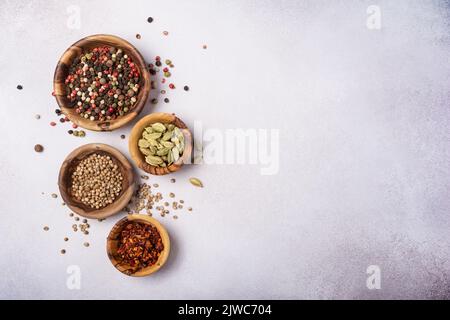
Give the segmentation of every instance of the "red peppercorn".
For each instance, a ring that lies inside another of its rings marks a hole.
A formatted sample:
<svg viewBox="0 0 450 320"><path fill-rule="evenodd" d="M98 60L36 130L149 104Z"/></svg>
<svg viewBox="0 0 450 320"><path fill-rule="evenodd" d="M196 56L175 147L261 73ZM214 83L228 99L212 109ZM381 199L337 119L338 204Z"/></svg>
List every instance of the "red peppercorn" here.
<svg viewBox="0 0 450 320"><path fill-rule="evenodd" d="M74 123L72 124L72 128L76 129L77 127L78 129L78 125Z"/></svg>
<svg viewBox="0 0 450 320"><path fill-rule="evenodd" d="M163 67L163 72L168 72L169 70L166 66L164 69Z"/></svg>
<svg viewBox="0 0 450 320"><path fill-rule="evenodd" d="M162 84L163 82L163 85L166 81L166 79L164 77L161 81Z"/></svg>
<svg viewBox="0 0 450 320"><path fill-rule="evenodd" d="M56 126L56 123L52 121L53 122L50 122L51 127L52 126Z"/></svg>
<svg viewBox="0 0 450 320"><path fill-rule="evenodd" d="M170 89L175 89L175 85L172 83L170 83L169 86Z"/></svg>
<svg viewBox="0 0 450 320"><path fill-rule="evenodd" d="M156 56L155 59L155 60L159 61L161 59L160 56Z"/></svg>

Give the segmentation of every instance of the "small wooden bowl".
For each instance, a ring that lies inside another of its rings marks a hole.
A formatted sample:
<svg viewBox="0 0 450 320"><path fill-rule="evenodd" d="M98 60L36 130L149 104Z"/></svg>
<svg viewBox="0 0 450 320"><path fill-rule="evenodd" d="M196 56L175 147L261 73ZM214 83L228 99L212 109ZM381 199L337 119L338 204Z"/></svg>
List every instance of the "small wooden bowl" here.
<svg viewBox="0 0 450 320"><path fill-rule="evenodd" d="M134 180L133 168L127 159L117 149L105 144L93 143L84 145L72 151L64 161L60 169L58 183L61 196L68 207L77 214L84 217L95 219L105 218L115 214L123 209L129 202L133 194L135 185ZM86 205L71 196L71 176L78 163L93 153L110 156L119 167L123 177L122 188L121 192L114 202L100 209L94 209Z"/></svg>
<svg viewBox="0 0 450 320"><path fill-rule="evenodd" d="M137 277L141 277L149 275L159 270L166 262L170 251L170 240L166 230L157 220L146 215L138 214L130 214L117 222L109 233L107 240L107 253L110 260L116 269L127 275ZM161 237L164 248L155 264L137 271L134 271L132 267L126 264L122 263L117 255L119 237L122 230L129 221L134 221L147 224L152 225L157 229Z"/></svg>
<svg viewBox="0 0 450 320"><path fill-rule="evenodd" d="M58 104L63 114L67 116L71 121L79 126L89 130L100 131L111 131L123 126L134 119L142 110L148 98L151 86L150 83L150 74L144 59L137 49L128 42L116 36L100 34L86 37L76 42L66 50L60 59L55 70L53 83L54 87L54 93ZM74 59L83 53L99 46L112 46L122 49L126 54L130 56L137 65L140 71L140 87L134 107L128 113L113 120L101 121L91 121L80 116L71 105L66 96L66 86L64 82L69 72L69 69Z"/></svg>
<svg viewBox="0 0 450 320"><path fill-rule="evenodd" d="M178 171L182 166L183 164L190 163L191 159L193 144L192 136L189 130L183 121L182 121L173 114L163 113L153 113L146 116L136 123L131 132L129 139L129 151L131 156L137 167L153 175L164 175L169 173ZM167 123L172 123L182 131L185 139L185 148L181 157L174 163L167 167L157 167L146 163L144 155L139 151L138 142L145 128L156 122Z"/></svg>

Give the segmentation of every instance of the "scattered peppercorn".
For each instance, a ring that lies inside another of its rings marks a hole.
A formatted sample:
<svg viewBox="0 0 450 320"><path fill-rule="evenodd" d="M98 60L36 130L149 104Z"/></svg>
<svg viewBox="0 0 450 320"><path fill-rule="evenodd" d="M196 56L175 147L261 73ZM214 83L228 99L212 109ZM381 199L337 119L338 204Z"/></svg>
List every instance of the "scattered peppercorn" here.
<svg viewBox="0 0 450 320"><path fill-rule="evenodd" d="M87 242L85 242L84 245L85 247L89 247L90 244Z"/></svg>
<svg viewBox="0 0 450 320"><path fill-rule="evenodd" d="M52 198L56 198L59 196L55 193L52 193L51 196Z"/></svg>
<svg viewBox="0 0 450 320"><path fill-rule="evenodd" d="M49 227L48 226L44 226L43 230L46 231L50 230L49 229Z"/></svg>
<svg viewBox="0 0 450 320"><path fill-rule="evenodd" d="M154 97L151 101L152 104L157 104L158 102L159 101L155 98Z"/></svg>
<svg viewBox="0 0 450 320"><path fill-rule="evenodd" d="M170 100L167 98L165 98L164 101L165 103L169 103Z"/></svg>
<svg viewBox="0 0 450 320"><path fill-rule="evenodd" d="M121 137L121 139L125 139L127 137L123 134L119 137Z"/></svg>
<svg viewBox="0 0 450 320"><path fill-rule="evenodd" d="M170 83L169 86L170 89L175 89L175 85L172 83Z"/></svg>
<svg viewBox="0 0 450 320"><path fill-rule="evenodd" d="M36 114L35 117L35 119L39 120L41 117L39 114Z"/></svg>
<svg viewBox="0 0 450 320"><path fill-rule="evenodd" d="M185 85L184 88L185 91L189 91L189 86Z"/></svg>
<svg viewBox="0 0 450 320"><path fill-rule="evenodd" d="M56 126L56 122L52 122L54 121L50 122L50 126Z"/></svg>
<svg viewBox="0 0 450 320"><path fill-rule="evenodd" d="M73 130L68 130L68 134L72 135L73 134Z"/></svg>
<svg viewBox="0 0 450 320"><path fill-rule="evenodd" d="M168 31L163 31L163 35L167 36L169 33Z"/></svg>
<svg viewBox="0 0 450 320"><path fill-rule="evenodd" d="M141 39L141 35L140 34L136 34L136 38L139 39Z"/></svg>
<svg viewBox="0 0 450 320"><path fill-rule="evenodd" d="M147 23L152 23L153 22L153 18L152 17L148 17L147 21L149 22Z"/></svg>
<svg viewBox="0 0 450 320"><path fill-rule="evenodd" d="M203 45L203 49L207 49L207 45Z"/></svg>
<svg viewBox="0 0 450 320"><path fill-rule="evenodd" d="M60 252L62 253L60 254L65 254L66 252L65 248L64 250L63 248Z"/></svg>
<svg viewBox="0 0 450 320"><path fill-rule="evenodd" d="M64 241L68 241L69 239L70 238L66 237L65 236Z"/></svg>
<svg viewBox="0 0 450 320"><path fill-rule="evenodd" d="M21 85L17 85L17 89L20 90L24 89L23 88L23 86Z"/></svg>
<svg viewBox="0 0 450 320"><path fill-rule="evenodd" d="M44 147L42 146L43 145L37 144L34 146L34 150L37 152L42 152L44 149Z"/></svg>

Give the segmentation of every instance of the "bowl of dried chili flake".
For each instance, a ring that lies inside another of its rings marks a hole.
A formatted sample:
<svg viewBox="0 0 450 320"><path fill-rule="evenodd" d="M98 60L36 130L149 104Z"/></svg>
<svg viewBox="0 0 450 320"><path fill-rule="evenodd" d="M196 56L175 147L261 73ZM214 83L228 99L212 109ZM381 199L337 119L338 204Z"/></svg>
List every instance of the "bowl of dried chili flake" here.
<svg viewBox="0 0 450 320"><path fill-rule="evenodd" d="M117 222L109 233L107 240L107 253L110 260L114 267L121 272L129 276L140 277L147 276L159 270L166 263L170 250L170 242L168 234L166 230L157 220L146 215L136 214L131 214Z"/></svg>
<svg viewBox="0 0 450 320"><path fill-rule="evenodd" d="M54 95L62 113L75 124L86 129L97 131L110 131L123 126L133 120L142 110L148 98L150 90L150 74L144 59L137 49L127 41L116 36L100 34L86 37L76 42L66 50L58 62L54 75Z"/></svg>

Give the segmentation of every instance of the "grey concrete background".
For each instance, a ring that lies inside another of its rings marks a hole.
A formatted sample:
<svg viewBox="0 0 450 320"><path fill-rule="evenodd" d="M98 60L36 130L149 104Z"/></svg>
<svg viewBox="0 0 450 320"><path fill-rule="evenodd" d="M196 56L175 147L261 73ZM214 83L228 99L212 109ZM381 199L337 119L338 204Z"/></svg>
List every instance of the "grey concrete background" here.
<svg viewBox="0 0 450 320"><path fill-rule="evenodd" d="M450 144L449 91L450 70L449 7L448 1L236 1L0 1L0 51L0 182L0 298L9 299L98 299L300 298L313 299L450 298L449 167ZM152 177L166 192L174 191L195 207L193 215L180 215L180 220L162 219L173 240L173 251L167 266L154 276L140 280L123 276L110 265L105 253L105 237L119 215L101 223L91 222L90 248L84 248L82 235L72 233L68 210L48 194L56 192L59 164L72 149L87 142L106 142L127 153L127 143L118 137L129 132L131 125L112 133L89 133L84 140L68 136L68 126L49 127L56 104L51 94L54 68L63 50L80 38L95 33L113 33L130 41L147 57L158 55L171 58L176 65L172 81L192 87L187 95L180 88L170 93L171 102L144 110L175 112L191 126L198 119L206 129L259 128L280 130L280 173L261 177L258 165L203 165L190 167L174 175L178 182L173 188L166 177ZM83 277L80 291L66 288L67 266L79 265ZM381 270L381 290L366 289L367 266L378 265ZM369 30L366 25L368 5L380 6L382 30ZM81 29L67 28L67 6L78 5L81 10ZM192 175L203 179L205 189L193 189L185 180ZM32 147L39 142L46 147L44 154L36 154ZM45 224L52 228L46 233L41 229ZM16 89L17 83L25 86L21 92ZM67 235L72 239L66 244L62 239ZM164 29L170 32L168 37L161 36ZM148 25L148 15L156 20ZM65 246L67 255L58 253ZM43 118L34 120L36 112Z"/></svg>

